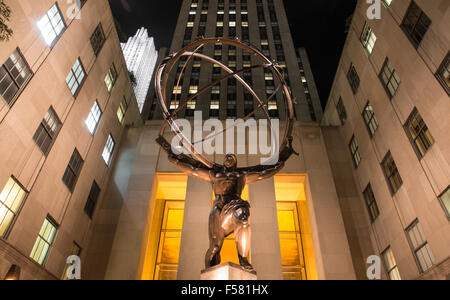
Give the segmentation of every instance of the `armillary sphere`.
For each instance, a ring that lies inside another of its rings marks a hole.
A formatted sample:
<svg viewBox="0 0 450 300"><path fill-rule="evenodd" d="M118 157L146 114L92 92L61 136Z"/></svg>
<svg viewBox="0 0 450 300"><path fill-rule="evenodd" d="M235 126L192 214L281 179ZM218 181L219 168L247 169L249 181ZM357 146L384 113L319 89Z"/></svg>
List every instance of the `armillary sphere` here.
<svg viewBox="0 0 450 300"><path fill-rule="evenodd" d="M189 151L194 158L209 168L216 166L203 155L195 152L194 143L185 137L176 123L177 113L185 107L188 103L224 80L233 77L243 85L257 103L257 108L242 119L246 121L255 114L258 110L262 109L270 127L272 130L272 123L267 108L270 101L274 98L278 91L283 91L287 124L286 124L282 142L280 144L279 152L281 153L288 145L292 140L292 136L294 120L294 110L292 97L286 83L283 70L276 62L269 59L258 49L250 45L242 43L239 39L217 38L200 38L178 52L171 54L162 61L157 70L156 77L156 91L160 107L165 121L160 131L161 138L168 125L180 141L180 144ZM198 90L196 94L190 96L171 113L167 106L167 93L166 89L170 73L181 57L187 57L186 61L178 78L176 86L178 90L185 69L190 60L194 57L207 61L223 69L227 74L204 87ZM230 68L221 62L214 59L199 52L202 48L210 44L221 44L234 46L248 52L261 62L259 65L255 65L235 71ZM240 77L240 74L256 68L269 68L280 84L271 96L264 101L257 95L247 82ZM272 141L272 147L276 146Z"/></svg>

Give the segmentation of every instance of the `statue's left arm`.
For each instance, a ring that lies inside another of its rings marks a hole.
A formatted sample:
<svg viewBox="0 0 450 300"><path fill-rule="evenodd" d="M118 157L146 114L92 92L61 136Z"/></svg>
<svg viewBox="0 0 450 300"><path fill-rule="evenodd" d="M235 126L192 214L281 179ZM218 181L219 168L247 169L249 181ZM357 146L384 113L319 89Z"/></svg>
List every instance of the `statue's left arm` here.
<svg viewBox="0 0 450 300"><path fill-rule="evenodd" d="M246 174L246 184L251 184L256 182L262 180L268 179L274 176L281 171L284 167L287 160L294 154L299 155L294 150L292 146L292 139L289 140L289 145L281 152L279 156L279 160L277 164L269 166L261 167L256 170L249 170Z"/></svg>

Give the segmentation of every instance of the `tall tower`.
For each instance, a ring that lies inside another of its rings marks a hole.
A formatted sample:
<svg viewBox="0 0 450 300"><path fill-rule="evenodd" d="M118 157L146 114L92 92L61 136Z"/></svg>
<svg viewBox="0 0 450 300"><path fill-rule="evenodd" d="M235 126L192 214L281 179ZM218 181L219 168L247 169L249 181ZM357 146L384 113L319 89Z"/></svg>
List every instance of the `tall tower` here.
<svg viewBox="0 0 450 300"><path fill-rule="evenodd" d="M281 0L188 0L183 2L171 48L172 52L178 51L199 37L222 37L237 38L258 48L268 57L274 60L284 69L287 81L293 96L296 100L295 109L296 120L316 123L323 114L317 91L311 93L314 97L308 95L308 90L302 83L298 59L291 35L283 3ZM203 112L203 118L242 118L255 110L256 106L251 95L245 91L242 86L237 85L235 79L231 78L214 87L190 103L180 112L179 116L189 118L194 115L194 111L199 110ZM221 69L199 59L194 59L187 64L179 89L175 89L167 104L171 109L175 109L191 95L195 94L199 89L224 75ZM228 46L217 43L199 50L204 54L223 62L233 69L238 70L258 63L250 54L233 46ZM270 71L259 68L242 73L243 79L252 86L261 99L266 99L273 94L279 83L275 81ZM285 110L282 92L278 92L275 98L268 105L269 114L273 118L285 119ZM178 70L172 72L168 87L170 92L177 85L178 77L186 61L186 57L179 62ZM153 113L152 118L161 118L161 113ZM256 117L263 117L262 110L258 110ZM302 58L307 60L307 56L303 54ZM316 86L312 85L310 89Z"/></svg>
<svg viewBox="0 0 450 300"><path fill-rule="evenodd" d="M142 28L137 31L135 36L129 38L128 42L121 44L128 70L133 74L136 80L134 87L134 89L140 112L142 112L144 107L145 102L153 72L155 68L158 57L158 52L156 51L153 37L149 37L147 29Z"/></svg>

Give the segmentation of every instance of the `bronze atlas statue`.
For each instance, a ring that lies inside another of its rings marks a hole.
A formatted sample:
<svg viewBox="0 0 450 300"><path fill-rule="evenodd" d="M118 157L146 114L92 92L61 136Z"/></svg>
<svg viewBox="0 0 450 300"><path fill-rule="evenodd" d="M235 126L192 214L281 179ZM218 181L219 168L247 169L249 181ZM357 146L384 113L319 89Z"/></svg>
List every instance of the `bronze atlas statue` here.
<svg viewBox="0 0 450 300"><path fill-rule="evenodd" d="M236 39L218 38L201 38L163 60L157 71L156 78L156 89L159 102L165 121L161 129L157 142L169 155L169 160L185 173L212 184L215 195L215 200L209 218L209 238L210 244L205 257L205 267L209 268L222 263L220 254L225 238L234 233L240 265L247 271L255 271L249 261L250 246L251 242L250 238L251 234L249 221L250 213L250 204L240 197L246 185L270 178L280 171L292 154L296 154L292 147L292 136L294 116L293 102L285 80L283 70L277 63L266 58L259 50ZM278 162L272 165L261 165L239 168L236 154L227 154L222 165L210 162L204 155L195 152L194 143L185 137L176 123L177 113L186 106L188 102L196 98L201 94L229 77L233 77L243 85L256 101L258 108L243 119L245 121L254 115L257 110L262 109L267 120L271 123L267 109L267 105L275 96L278 91L282 90L286 108L286 123L284 136L279 148ZM179 86L183 72L192 57L199 58L221 67L227 74L203 88L180 104L173 112L169 112L167 106L166 87L170 73L181 57L187 57L185 64L179 75L177 87ZM201 53L201 49L206 45L213 45L215 44L224 44L236 47L248 52L261 61L261 64L234 71L222 63ZM244 72L249 71L258 67L270 69L280 84L277 90L264 103L252 89L239 75ZM172 151L172 146L163 136L168 125L178 139L180 143L191 155L181 154L177 155Z"/></svg>

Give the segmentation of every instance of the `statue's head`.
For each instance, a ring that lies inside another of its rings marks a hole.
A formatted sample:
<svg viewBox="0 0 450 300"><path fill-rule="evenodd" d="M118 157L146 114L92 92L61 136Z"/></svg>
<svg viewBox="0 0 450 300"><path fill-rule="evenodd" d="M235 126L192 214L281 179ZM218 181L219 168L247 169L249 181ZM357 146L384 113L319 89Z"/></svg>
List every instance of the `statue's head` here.
<svg viewBox="0 0 450 300"><path fill-rule="evenodd" d="M237 164L237 159L236 155L232 154L227 154L224 159L224 165L226 168L231 170L236 168Z"/></svg>

